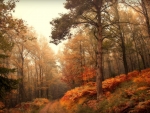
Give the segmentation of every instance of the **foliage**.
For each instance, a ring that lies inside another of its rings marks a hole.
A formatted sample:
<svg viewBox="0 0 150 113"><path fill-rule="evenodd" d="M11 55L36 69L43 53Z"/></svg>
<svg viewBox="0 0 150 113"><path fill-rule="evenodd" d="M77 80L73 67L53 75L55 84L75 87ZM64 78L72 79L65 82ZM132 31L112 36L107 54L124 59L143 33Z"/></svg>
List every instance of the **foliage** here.
<svg viewBox="0 0 150 113"><path fill-rule="evenodd" d="M1 85L0 90L0 100L4 99L8 93L15 89L17 89L17 88L19 81L20 80L16 80L8 77L8 76L10 73L14 73L16 69L11 69L7 67L4 67L5 64L3 63L1 63L0 68L0 87ZM0 61L4 60L4 59L8 58L8 56L3 54L1 54L0 57L1 58Z"/></svg>
<svg viewBox="0 0 150 113"><path fill-rule="evenodd" d="M44 98L38 98L34 100L32 104L33 108L35 108L39 109L40 107L49 103L49 100Z"/></svg>
<svg viewBox="0 0 150 113"><path fill-rule="evenodd" d="M96 63L96 59L94 51L95 46L93 45L95 44L92 38L89 35L85 34L89 32L78 34L73 38L69 40L68 41L64 46L64 50L62 51L62 55L59 56L59 61L61 65L62 79L69 87L73 88L84 84L85 83L92 81L93 81L96 75L96 69L95 67Z"/></svg>
<svg viewBox="0 0 150 113"><path fill-rule="evenodd" d="M11 0L4 2L6 1L2 0L0 2L0 28L1 26L0 35L0 68L0 100L4 99L4 97L6 97L8 93L14 89L17 89L17 85L19 82L19 80L13 79L9 77L11 76L8 76L16 71L16 70L12 64L10 62L10 55L12 50L14 46L14 42L12 40L11 32L17 32L18 34L18 30L22 30L23 27L25 27L22 20L17 19L13 19L11 13L11 11L13 11L15 7L15 4L16 0Z"/></svg>
<svg viewBox="0 0 150 113"><path fill-rule="evenodd" d="M4 61L7 57L8 59L8 56L3 54L0 54L0 87L1 85L0 90L0 100L4 99L8 93L15 89L17 89L17 86L19 82L19 80L16 80L8 77L8 76L10 73L14 73L16 69L11 69L5 66L7 64L3 63L3 59Z"/></svg>
<svg viewBox="0 0 150 113"><path fill-rule="evenodd" d="M143 110L144 112L146 109L148 110L147 106L150 98L149 97L149 93L148 93L150 88L148 84L145 84L139 85L140 82L134 81L138 78L139 81L139 76L141 76L141 77L149 73L149 69L148 69L141 71L141 75L134 76L130 81L128 81L121 83L119 87L108 97L102 99L99 103L98 108L99 106L99 111L103 112L101 113L107 113L105 112L112 113L119 113L128 112L135 113L133 112L139 113ZM142 105L139 103L144 103L143 106L143 107L139 105ZM144 82L146 83L146 81L141 81ZM143 108L141 110L141 107ZM146 105L144 105L145 104L146 102Z"/></svg>
<svg viewBox="0 0 150 113"><path fill-rule="evenodd" d="M8 92L12 91L13 89L17 89L18 83L20 81L12 79L11 79L4 77L0 76L0 87L1 85L0 90L0 99L4 99L4 98Z"/></svg>
<svg viewBox="0 0 150 113"><path fill-rule="evenodd" d="M80 87L77 87L67 92L66 93L66 94L61 98L60 103L66 107L68 109L74 107L72 108L77 108L77 106L75 105L82 104L86 101L86 100L88 97L95 96L96 94L96 83L94 82L90 82ZM135 71L128 74L128 79L126 79L126 75L124 75L116 76L115 78L111 78L107 79L104 81L103 82L103 91L105 96L109 96L111 91L112 93L121 83L129 80L136 76L138 76L139 71ZM117 98L119 99L118 96ZM129 87L128 85L127 87Z"/></svg>
<svg viewBox="0 0 150 113"><path fill-rule="evenodd" d="M92 0L94 1L86 0L67 0L65 4L66 9L70 10L70 12L66 14L61 14L59 18L53 19L50 24L53 26L51 34L51 39L53 43L57 44L61 42L61 40L69 39L70 37L75 38L70 36L72 30L78 31L73 34L79 33L81 27L83 29L87 27L92 31L93 36L96 40L96 47L94 51L96 54L96 66L94 67L97 71L97 92L98 98L102 91L102 79L112 77L114 74L114 72L118 74L122 73L122 72L126 74L130 71L137 69L141 70L141 67L149 67L149 62L147 62L149 58L149 45L145 42L149 42L148 36L149 30L147 33L142 29L147 29L141 25L142 18L141 14L137 14L137 12L143 13L143 11L147 11L147 4L144 10L138 11L139 9L144 8L142 1L138 3L131 0L130 4L127 5L126 1L116 1L108 0L110 1L102 0ZM70 84L76 82L77 77L75 77L80 75L79 74L69 73L63 71L69 68L70 70L68 72L74 68L76 68L73 63L66 65L66 68L62 71L66 74L64 81ZM150 22L148 16L144 21L144 25ZM106 78L103 75L104 73L109 73ZM142 7L136 8L141 5L142 3ZM117 73L114 67L117 68ZM117 58L114 57L116 53ZM130 7L133 7L132 11ZM78 86L77 84L73 87ZM125 6L127 8L122 8ZM133 59L136 57L138 59ZM121 64L123 60L123 65ZM129 68L130 62L131 64ZM71 80L75 78L75 80ZM70 39L69 42L70 44ZM76 72L78 71L73 71Z"/></svg>
<svg viewBox="0 0 150 113"><path fill-rule="evenodd" d="M23 112L28 113L35 113L39 112L42 108L43 107L50 102L48 101L50 100L43 98L37 98L32 102L24 102L17 105L16 105L15 109L10 109L9 112L16 111L18 111L20 113L25 113Z"/></svg>
<svg viewBox="0 0 150 113"><path fill-rule="evenodd" d="M61 105L59 101L56 100L56 101L51 102L51 103L48 109L48 113L71 113L71 110L69 110L67 111L64 106Z"/></svg>
<svg viewBox="0 0 150 113"><path fill-rule="evenodd" d="M104 94L100 101L98 105L95 99L94 101L96 94L96 85L94 82L90 82L80 87L76 87L76 88L69 91L62 97L60 101L62 107L63 105L67 110L72 109L76 110L79 112L84 111L84 110L88 112L88 109L88 108L85 107L90 107L89 112L93 109L95 110L95 112L97 112L96 110L100 111L100 112L105 113L107 112L112 113L116 112L121 113L125 110L131 110L131 108L135 108L133 106L137 105L137 103L141 101L145 101L150 99L148 95L149 95L149 85L147 84L139 85L139 83L135 82L135 79L139 77L139 76L143 77L144 75L147 76L150 70L150 69L144 69L146 70L142 70L141 73L137 71L135 71L128 73L128 76L124 75L117 76L113 78L107 79L104 81L103 82L103 90ZM79 105L83 106L81 107L77 106Z"/></svg>
<svg viewBox="0 0 150 113"><path fill-rule="evenodd" d="M74 113L99 113L95 110L94 110L91 108L87 106L79 105L76 112Z"/></svg>
<svg viewBox="0 0 150 113"><path fill-rule="evenodd" d="M90 81L90 79L94 78L96 75L96 70L92 68L84 67L84 70L82 74L82 79L85 83Z"/></svg>
<svg viewBox="0 0 150 113"><path fill-rule="evenodd" d="M67 92L66 93L59 101L55 101L48 103L50 102L45 99L35 99L31 104L27 103L22 104L21 106L17 106L19 109L20 107L24 109L24 111L30 111L32 113L31 111L35 112L40 110L42 106L47 105L47 110L51 113L62 113L60 112L67 113L84 113L82 112L89 113L117 113L125 113L129 112L134 113L148 112L150 109L149 107L150 103L150 88L149 84L145 84L139 85L139 82L138 82L134 80L140 76L148 76L150 71L150 69L146 69L141 71L141 74L137 71L132 72L128 73L128 78L125 79L126 76L122 75L118 76L113 79L108 79L103 82L103 91L104 93L102 98L98 101L96 101L96 85L94 82L90 82L84 85L85 86L78 87ZM25 109L25 108L29 108L30 110ZM31 106L29 107L26 106Z"/></svg>
<svg viewBox="0 0 150 113"><path fill-rule="evenodd" d="M86 96L91 95L91 96L96 94L95 85L96 84L91 82L85 85L80 87L76 87L76 88L69 91L65 93L65 94L61 99L60 101L61 105L65 106L68 110L69 109L73 107L77 108L75 107L78 107L75 105L81 104L85 101L86 97Z"/></svg>
<svg viewBox="0 0 150 113"><path fill-rule="evenodd" d="M147 85L150 86L150 69L145 69L147 70L142 70L141 75L137 77L132 81L136 82L139 86L145 85L143 86Z"/></svg>
<svg viewBox="0 0 150 113"><path fill-rule="evenodd" d="M73 17L72 17L68 14L61 14L61 19L57 18L50 22L50 24L54 26L52 29L53 29L52 33L52 37L53 41L52 39L51 43L58 44L60 43L60 40L65 40L65 38L64 38L66 35L69 36L71 34L67 35L69 32L71 27L72 27Z"/></svg>

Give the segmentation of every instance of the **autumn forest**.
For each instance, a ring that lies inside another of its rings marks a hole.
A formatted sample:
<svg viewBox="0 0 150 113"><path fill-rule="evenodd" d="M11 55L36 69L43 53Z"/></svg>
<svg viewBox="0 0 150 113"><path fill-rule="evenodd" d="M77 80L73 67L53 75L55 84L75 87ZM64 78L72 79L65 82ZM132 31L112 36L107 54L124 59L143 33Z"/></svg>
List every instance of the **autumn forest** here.
<svg viewBox="0 0 150 113"><path fill-rule="evenodd" d="M64 13L50 21L51 29L49 41L43 36L38 34L33 28L28 25L26 21L18 18L14 18L12 14L15 10L16 3L20 1L17 0L0 0L0 113L107 113L150 113L150 28L150 0L66 0L64 6L68 11L68 13ZM56 54L53 49L48 45L51 43L58 45L63 42L63 45Z"/></svg>

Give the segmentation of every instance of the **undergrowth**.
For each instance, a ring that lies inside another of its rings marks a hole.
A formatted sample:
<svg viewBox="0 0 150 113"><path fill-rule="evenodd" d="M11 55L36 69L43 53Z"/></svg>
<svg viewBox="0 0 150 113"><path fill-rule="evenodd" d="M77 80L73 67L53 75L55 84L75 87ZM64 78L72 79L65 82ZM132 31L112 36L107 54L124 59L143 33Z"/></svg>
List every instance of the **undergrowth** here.
<svg viewBox="0 0 150 113"><path fill-rule="evenodd" d="M98 111L101 113L121 113L125 112L125 113L133 109L134 109L135 106L138 105L139 102L143 102L149 100L150 98L150 93L148 93L149 89L150 89L148 85L143 83L139 84L140 83L136 83L130 80L131 81L127 81L121 84L120 85L111 95L110 97L104 98L103 99L103 100L99 102L98 107Z"/></svg>
<svg viewBox="0 0 150 113"><path fill-rule="evenodd" d="M78 104L77 111L74 112L76 113L99 113L99 112L87 106L79 105Z"/></svg>

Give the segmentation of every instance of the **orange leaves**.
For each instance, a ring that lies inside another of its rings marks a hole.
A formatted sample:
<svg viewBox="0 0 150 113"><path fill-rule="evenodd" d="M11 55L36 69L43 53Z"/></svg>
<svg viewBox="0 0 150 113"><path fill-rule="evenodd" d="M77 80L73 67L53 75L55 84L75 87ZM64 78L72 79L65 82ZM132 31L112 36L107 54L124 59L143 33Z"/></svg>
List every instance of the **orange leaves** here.
<svg viewBox="0 0 150 113"><path fill-rule="evenodd" d="M107 80L103 81L102 85L104 85L102 87L104 92L107 91L111 91L115 88L117 87L115 86L119 86L118 85L126 80L126 75L121 75L119 76L114 77L116 78L105 79Z"/></svg>
<svg viewBox="0 0 150 113"><path fill-rule="evenodd" d="M96 76L96 70L92 68L86 67L84 67L84 71L82 75L83 82L84 81L88 81L95 76Z"/></svg>
<svg viewBox="0 0 150 113"><path fill-rule="evenodd" d="M128 75L128 79L132 79L132 78L137 76L141 73L138 71L132 71L134 72L129 72Z"/></svg>
<svg viewBox="0 0 150 113"><path fill-rule="evenodd" d="M141 75L137 76L139 77L134 78L134 80L133 81L137 83L141 83L139 84L143 83L147 83L145 84L150 85L150 68L146 69L141 71Z"/></svg>
<svg viewBox="0 0 150 113"><path fill-rule="evenodd" d="M93 95L97 94L96 93L96 89L94 88L96 88L95 83L91 82L83 86L79 87L76 88L69 91L61 98L60 102L63 106L67 106L67 108L74 107L72 106L78 103L79 104L80 102L80 104L84 102L86 98L86 96Z"/></svg>

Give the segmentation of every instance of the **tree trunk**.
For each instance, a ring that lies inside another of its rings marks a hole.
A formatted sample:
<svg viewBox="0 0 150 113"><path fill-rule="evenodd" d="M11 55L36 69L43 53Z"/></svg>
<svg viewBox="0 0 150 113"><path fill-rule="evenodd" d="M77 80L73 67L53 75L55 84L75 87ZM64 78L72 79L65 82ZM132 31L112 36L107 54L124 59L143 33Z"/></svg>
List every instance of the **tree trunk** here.
<svg viewBox="0 0 150 113"><path fill-rule="evenodd" d="M146 7L147 1L143 0L141 0L142 4L141 3L142 6L143 14L145 18L146 22L147 29L149 37L149 41L150 39L150 24L149 20L148 11Z"/></svg>
<svg viewBox="0 0 150 113"><path fill-rule="evenodd" d="M101 27L99 27L99 31L100 29L99 34L97 46L97 75L96 79L97 87L97 97L98 101L99 99L102 95L103 94L102 89L102 77L103 79L102 75L103 77L102 68L103 68L102 65L102 34Z"/></svg>
<svg viewBox="0 0 150 113"><path fill-rule="evenodd" d="M97 0L97 4L98 4L96 8L97 10L98 24L98 28L97 26L98 31L97 42L97 75L96 79L97 87L97 99L98 101L101 97L103 93L102 86L102 80L103 76L102 69L103 69L102 64L102 27L101 18L101 14L102 0Z"/></svg>
<svg viewBox="0 0 150 113"><path fill-rule="evenodd" d="M144 59L144 55L143 57L142 53L139 53L139 55L140 55L142 60L144 70L146 67L145 60Z"/></svg>
<svg viewBox="0 0 150 113"><path fill-rule="evenodd" d="M98 101L103 92L102 91L102 43L99 39L97 46L97 52L98 50L97 56L97 75L96 79L97 87L97 97Z"/></svg>

